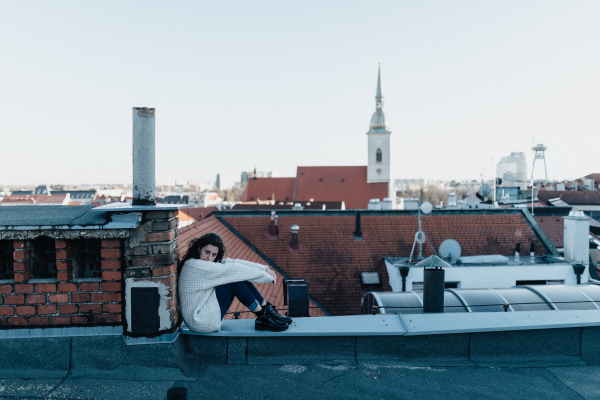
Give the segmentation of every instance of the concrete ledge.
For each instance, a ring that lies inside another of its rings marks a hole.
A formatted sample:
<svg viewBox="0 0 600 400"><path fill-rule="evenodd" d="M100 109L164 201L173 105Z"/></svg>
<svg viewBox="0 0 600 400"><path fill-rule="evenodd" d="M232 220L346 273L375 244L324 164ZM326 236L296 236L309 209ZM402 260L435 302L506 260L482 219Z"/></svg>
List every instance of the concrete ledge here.
<svg viewBox="0 0 600 400"><path fill-rule="evenodd" d="M356 363L355 352L355 337L283 337L281 338L248 338L247 355L248 364L301 364L320 363L324 364L333 363Z"/></svg>
<svg viewBox="0 0 600 400"><path fill-rule="evenodd" d="M407 331L404 335L424 335L458 333L490 332L499 331L520 331L529 330L600 326L600 310L555 310L551 311L499 312L456 313L438 314L399 314Z"/></svg>
<svg viewBox="0 0 600 400"><path fill-rule="evenodd" d="M398 314L390 314L388 315L362 315L329 317L295 318L294 321L286 331L282 332L256 331L254 327L254 319L234 320L223 320L220 332L204 333L192 332L186 325L182 324L181 333L188 335L227 337L262 337L325 336L357 336L361 335L374 336L404 335L406 331Z"/></svg>
<svg viewBox="0 0 600 400"><path fill-rule="evenodd" d="M581 358L589 364L596 365L600 365L600 327L588 327L582 329L581 340Z"/></svg>
<svg viewBox="0 0 600 400"><path fill-rule="evenodd" d="M568 328L566 329L555 329L520 331L475 333L471 334L470 349L470 358L477 366L502 366L513 367L585 365L580 356L580 341L582 329L578 328Z"/></svg>
<svg viewBox="0 0 600 400"><path fill-rule="evenodd" d="M376 361L408 361L412 364L435 366L470 366L474 365L469 361L469 334L453 334L451 335L421 336L411 336L405 337L399 336L377 337L357 337L356 346L357 362Z"/></svg>

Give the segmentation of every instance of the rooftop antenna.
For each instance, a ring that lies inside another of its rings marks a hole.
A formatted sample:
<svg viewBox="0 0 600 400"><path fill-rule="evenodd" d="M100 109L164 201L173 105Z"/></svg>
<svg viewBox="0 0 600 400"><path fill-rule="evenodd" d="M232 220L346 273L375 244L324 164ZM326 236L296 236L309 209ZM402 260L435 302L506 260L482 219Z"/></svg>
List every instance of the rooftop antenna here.
<svg viewBox="0 0 600 400"><path fill-rule="evenodd" d="M535 163L537 159L543 160L545 177L544 183L548 183L547 172L545 155L545 151L548 148L542 144L538 144L537 146L532 147L532 149L535 153L534 154L534 158L533 162L531 179L532 191L532 196L531 211L534 216L534 201L535 197L534 192L534 177ZM537 194L539 194L539 186L538 188Z"/></svg>
<svg viewBox="0 0 600 400"><path fill-rule="evenodd" d="M416 244L419 243L419 255L418 259L421 260L423 259L422 252L422 244L427 240L428 240L425 234L422 230L421 217L421 213L428 215L432 212L433 208L432 204L430 202L426 202L422 203L419 200L418 217L419 229L415 236L409 259L409 264L411 263L414 250ZM433 253L437 255L435 251L432 246Z"/></svg>

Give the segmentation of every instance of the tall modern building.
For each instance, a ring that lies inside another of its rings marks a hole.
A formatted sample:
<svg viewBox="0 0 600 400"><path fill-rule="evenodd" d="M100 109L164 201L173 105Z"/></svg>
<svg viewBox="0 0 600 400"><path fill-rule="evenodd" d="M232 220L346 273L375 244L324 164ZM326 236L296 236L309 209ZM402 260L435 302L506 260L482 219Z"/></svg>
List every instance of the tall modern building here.
<svg viewBox="0 0 600 400"><path fill-rule="evenodd" d="M219 173L218 175L217 173L216 183L216 187L221 190L227 190L231 189L234 185L234 182L232 177L231 174L223 173Z"/></svg>
<svg viewBox="0 0 600 400"><path fill-rule="evenodd" d="M525 154L524 152L512 152L510 156L501 158L501 160L497 165L497 177L503 180L502 186L520 187L523 190L527 188L527 184L528 180L527 175L527 166Z"/></svg>

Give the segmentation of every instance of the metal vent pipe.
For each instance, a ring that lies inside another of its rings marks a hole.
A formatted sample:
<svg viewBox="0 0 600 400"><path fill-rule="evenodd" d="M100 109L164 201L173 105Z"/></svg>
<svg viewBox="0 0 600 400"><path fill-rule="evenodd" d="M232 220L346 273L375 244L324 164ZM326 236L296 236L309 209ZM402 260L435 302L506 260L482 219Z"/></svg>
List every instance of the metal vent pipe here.
<svg viewBox="0 0 600 400"><path fill-rule="evenodd" d="M133 109L133 198L132 205L156 205L155 196L155 108L135 107Z"/></svg>

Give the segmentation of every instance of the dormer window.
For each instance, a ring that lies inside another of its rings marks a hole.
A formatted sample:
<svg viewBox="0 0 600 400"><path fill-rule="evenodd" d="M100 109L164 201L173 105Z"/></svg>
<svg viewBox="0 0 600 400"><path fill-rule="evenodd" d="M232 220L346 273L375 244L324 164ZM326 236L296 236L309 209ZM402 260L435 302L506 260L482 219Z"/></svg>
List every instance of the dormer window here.
<svg viewBox="0 0 600 400"><path fill-rule="evenodd" d="M381 163L382 161L382 153L381 149L377 149L376 154L376 162Z"/></svg>

